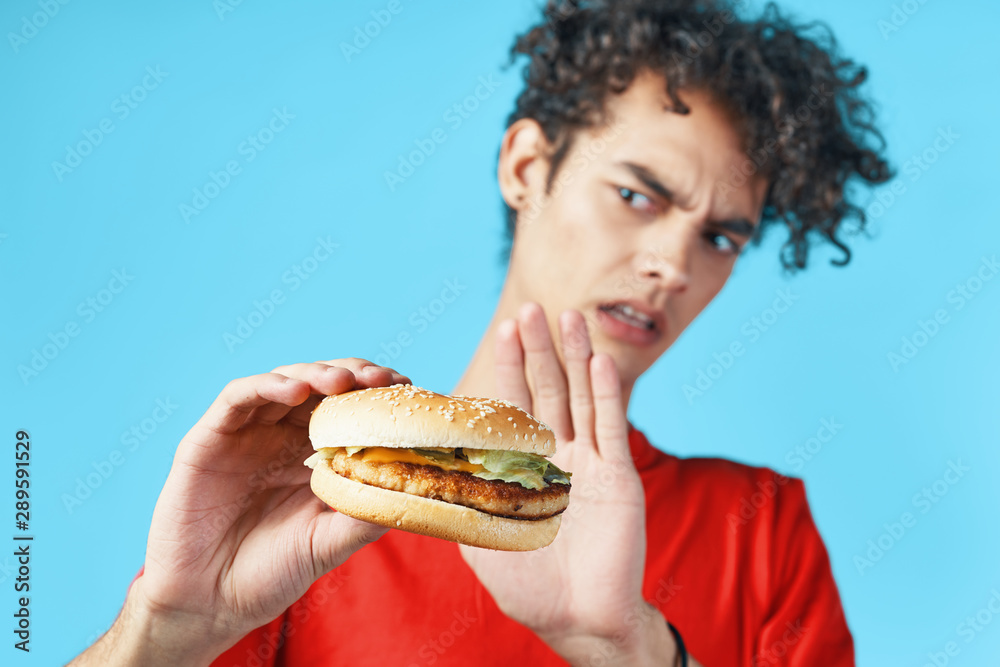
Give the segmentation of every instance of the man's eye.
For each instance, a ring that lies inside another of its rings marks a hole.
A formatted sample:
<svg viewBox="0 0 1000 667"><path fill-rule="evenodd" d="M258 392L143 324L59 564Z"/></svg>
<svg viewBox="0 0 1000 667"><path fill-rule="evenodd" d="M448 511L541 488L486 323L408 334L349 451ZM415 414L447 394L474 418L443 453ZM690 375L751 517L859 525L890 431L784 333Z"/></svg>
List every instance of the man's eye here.
<svg viewBox="0 0 1000 667"><path fill-rule="evenodd" d="M713 232L709 232L706 236L707 241L716 249L723 253L735 255L740 253L740 247L727 236Z"/></svg>
<svg viewBox="0 0 1000 667"><path fill-rule="evenodd" d="M645 209L653 206L652 201L644 195L628 188L620 187L618 189L619 195L634 208Z"/></svg>

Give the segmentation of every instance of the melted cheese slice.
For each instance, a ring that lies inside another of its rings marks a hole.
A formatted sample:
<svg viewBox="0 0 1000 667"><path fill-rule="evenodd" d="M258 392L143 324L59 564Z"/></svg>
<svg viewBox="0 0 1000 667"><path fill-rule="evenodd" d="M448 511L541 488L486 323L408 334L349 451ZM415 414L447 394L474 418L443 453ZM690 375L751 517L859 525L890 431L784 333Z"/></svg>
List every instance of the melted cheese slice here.
<svg viewBox="0 0 1000 667"><path fill-rule="evenodd" d="M378 447L368 447L357 452L352 456L360 456L364 462L387 463L400 462L421 465L430 465L452 471L462 471L471 473L482 472L486 470L484 466L476 464L457 458L451 463L442 462L429 459L409 449ZM343 450L342 448L323 448L318 451L322 458L332 458L335 452Z"/></svg>

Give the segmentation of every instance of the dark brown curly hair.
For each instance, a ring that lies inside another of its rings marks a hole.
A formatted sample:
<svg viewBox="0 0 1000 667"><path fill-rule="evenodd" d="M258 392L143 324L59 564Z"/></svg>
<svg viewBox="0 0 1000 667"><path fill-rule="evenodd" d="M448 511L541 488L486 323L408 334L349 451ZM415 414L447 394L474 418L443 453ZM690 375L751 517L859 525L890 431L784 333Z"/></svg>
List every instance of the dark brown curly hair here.
<svg viewBox="0 0 1000 667"><path fill-rule="evenodd" d="M623 92L641 70L650 70L664 77L673 112L685 114L689 111L677 94L684 89L700 89L708 92L737 118L747 157L742 170L716 186L723 194L751 175L763 174L770 182L755 243L759 243L764 229L780 221L790 232L780 254L786 270L804 269L811 236L818 235L844 252L833 264L846 265L852 255L840 236L845 222L854 219L858 232L865 227L865 211L851 199L853 183L879 184L891 179L891 169L882 155L886 143L874 124L874 107L859 91L867 75L866 69L841 55L830 29L821 23L796 24L771 2L757 19L742 15L744 0L550 0L543 10L544 21L517 38L510 55L510 65L523 55L529 58L523 70L525 85L507 122L508 127L521 118L536 119L553 148L546 194L579 129L606 125L605 103L610 94ZM518 213L506 205L508 243L513 239Z"/></svg>

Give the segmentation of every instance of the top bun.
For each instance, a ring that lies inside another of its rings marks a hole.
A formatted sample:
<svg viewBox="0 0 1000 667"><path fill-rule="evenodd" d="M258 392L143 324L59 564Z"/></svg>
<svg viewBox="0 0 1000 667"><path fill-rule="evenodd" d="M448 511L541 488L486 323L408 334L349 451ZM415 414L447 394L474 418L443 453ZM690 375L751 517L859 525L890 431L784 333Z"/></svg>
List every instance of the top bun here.
<svg viewBox="0 0 1000 667"><path fill-rule="evenodd" d="M513 404L503 400L444 395L410 385L398 384L386 387L364 389L326 397L314 410L309 427L309 435L315 450L325 447L460 448L521 451L546 456L552 456L556 450L556 438L550 428Z"/></svg>

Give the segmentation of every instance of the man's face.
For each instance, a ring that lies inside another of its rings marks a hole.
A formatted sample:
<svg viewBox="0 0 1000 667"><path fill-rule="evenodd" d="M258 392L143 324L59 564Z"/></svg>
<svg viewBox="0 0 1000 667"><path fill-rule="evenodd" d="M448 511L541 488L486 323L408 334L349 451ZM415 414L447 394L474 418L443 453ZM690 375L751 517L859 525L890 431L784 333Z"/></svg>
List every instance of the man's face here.
<svg viewBox="0 0 1000 667"><path fill-rule="evenodd" d="M506 290L515 302L538 301L545 309L553 332L559 313L569 308L580 310L588 322L595 351L612 354L628 387L651 366L722 288L759 218L768 185L762 177L748 178L739 188L731 180L746 158L733 120L705 93L683 90L681 95L691 112L685 116L664 109L668 102L662 78L649 73L639 76L625 92L608 101L610 125L578 133L558 171L549 195L545 195L549 146L534 120L521 121L510 128L501 151L500 182L505 199L519 214Z"/></svg>

